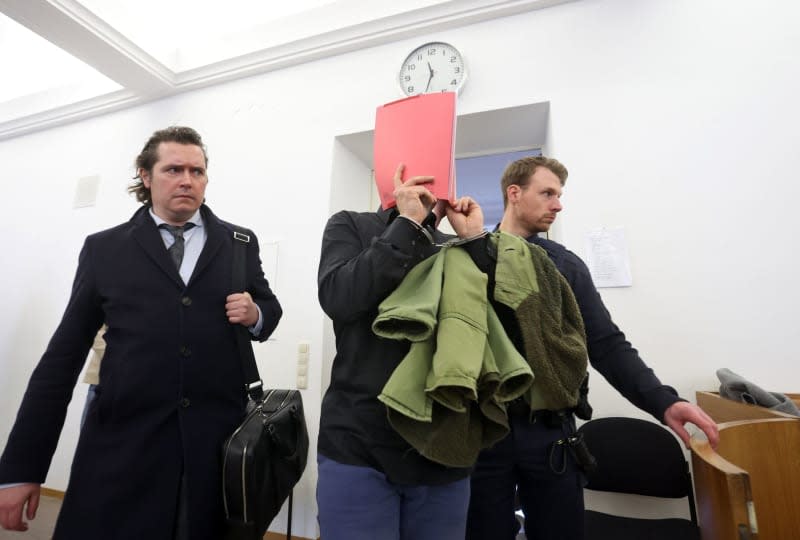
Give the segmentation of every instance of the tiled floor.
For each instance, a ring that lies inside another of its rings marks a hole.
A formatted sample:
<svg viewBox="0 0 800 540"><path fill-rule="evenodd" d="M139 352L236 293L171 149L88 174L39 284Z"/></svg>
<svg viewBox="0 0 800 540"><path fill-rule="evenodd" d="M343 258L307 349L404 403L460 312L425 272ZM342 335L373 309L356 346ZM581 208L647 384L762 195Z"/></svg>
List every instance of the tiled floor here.
<svg viewBox="0 0 800 540"><path fill-rule="evenodd" d="M24 533L7 531L0 528L0 540L48 540L51 538L55 523L61 504L61 500L56 498L43 496L41 497L36 519L29 521L29 530Z"/></svg>

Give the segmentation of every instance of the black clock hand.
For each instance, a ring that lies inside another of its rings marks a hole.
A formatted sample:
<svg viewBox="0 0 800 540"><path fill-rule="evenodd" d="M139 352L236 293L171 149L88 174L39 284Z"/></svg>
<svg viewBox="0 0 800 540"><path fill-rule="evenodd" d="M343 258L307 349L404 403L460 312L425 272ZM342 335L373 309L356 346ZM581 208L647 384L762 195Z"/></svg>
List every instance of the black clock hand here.
<svg viewBox="0 0 800 540"><path fill-rule="evenodd" d="M429 62L428 61L429 73L429 78L426 87L425 92L427 92L429 88L431 82L434 75L434 71L431 66Z"/></svg>

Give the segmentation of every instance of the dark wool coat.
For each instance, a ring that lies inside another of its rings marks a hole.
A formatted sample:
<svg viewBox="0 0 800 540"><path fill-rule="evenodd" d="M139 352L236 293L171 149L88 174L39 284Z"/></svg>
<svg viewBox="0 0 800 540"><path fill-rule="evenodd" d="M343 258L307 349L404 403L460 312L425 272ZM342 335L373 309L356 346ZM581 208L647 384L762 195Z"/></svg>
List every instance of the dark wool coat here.
<svg viewBox="0 0 800 540"><path fill-rule="evenodd" d="M205 205L201 211L208 238L187 286L182 282L146 206L137 211L129 222L88 237L81 252L71 297L63 318L31 378L0 464L0 482L44 482L60 434L71 395L97 330L105 322L108 327L97 395L89 410L74 456L71 475L54 538L129 539L167 540L172 538L181 476L185 473L189 535L194 540L219 540L224 519L221 492L221 444L242 418L245 399L243 378L232 325L226 320L225 297L231 293L232 226L218 219ZM262 272L257 241L252 234L247 253L247 289L263 312L264 328L256 339L265 340L276 327L282 311Z"/></svg>

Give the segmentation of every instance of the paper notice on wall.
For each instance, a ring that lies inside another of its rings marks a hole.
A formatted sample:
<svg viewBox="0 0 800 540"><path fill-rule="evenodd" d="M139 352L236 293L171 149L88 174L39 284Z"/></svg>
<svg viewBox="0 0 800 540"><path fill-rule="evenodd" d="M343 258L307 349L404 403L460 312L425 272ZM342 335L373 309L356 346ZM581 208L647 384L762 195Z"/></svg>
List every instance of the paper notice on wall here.
<svg viewBox="0 0 800 540"><path fill-rule="evenodd" d="M272 291L280 298L280 286L278 282L278 267L279 241L259 241L261 263L262 269ZM276 342L281 333L282 326L279 324L277 329L268 339L269 342ZM262 361L262 354L266 354L264 348L256 346L254 349L257 360Z"/></svg>
<svg viewBox="0 0 800 540"><path fill-rule="evenodd" d="M260 255L263 271L271 289L275 292L278 286L277 281L277 276L279 245L279 241L265 241L260 243Z"/></svg>
<svg viewBox="0 0 800 540"><path fill-rule="evenodd" d="M616 228L598 228L588 232L585 239L586 249L586 261L596 287L627 287L632 286L632 279L627 245L625 240L624 227Z"/></svg>

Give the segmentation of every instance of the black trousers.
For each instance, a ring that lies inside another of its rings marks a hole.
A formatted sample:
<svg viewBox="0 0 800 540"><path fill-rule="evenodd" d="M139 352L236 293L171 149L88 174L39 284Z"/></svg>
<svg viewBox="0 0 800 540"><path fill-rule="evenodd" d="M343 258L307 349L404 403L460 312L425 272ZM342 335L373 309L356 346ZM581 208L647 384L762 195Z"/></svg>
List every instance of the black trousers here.
<svg viewBox="0 0 800 540"><path fill-rule="evenodd" d="M189 533L188 510L187 497L188 495L185 471L181 476L181 481L178 498L176 515L175 528L173 536L175 540L189 540Z"/></svg>
<svg viewBox="0 0 800 540"><path fill-rule="evenodd" d="M467 540L513 540L518 530L518 524L515 517L515 491L519 489L519 498L525 518L525 530L528 540L583 540L584 507L583 500L584 477L570 451L563 446L553 444L574 431L574 418L570 415L565 423L554 425L539 418L530 421L528 412L509 413L511 433L493 447L481 453L471 479L471 494L467 526Z"/></svg>

